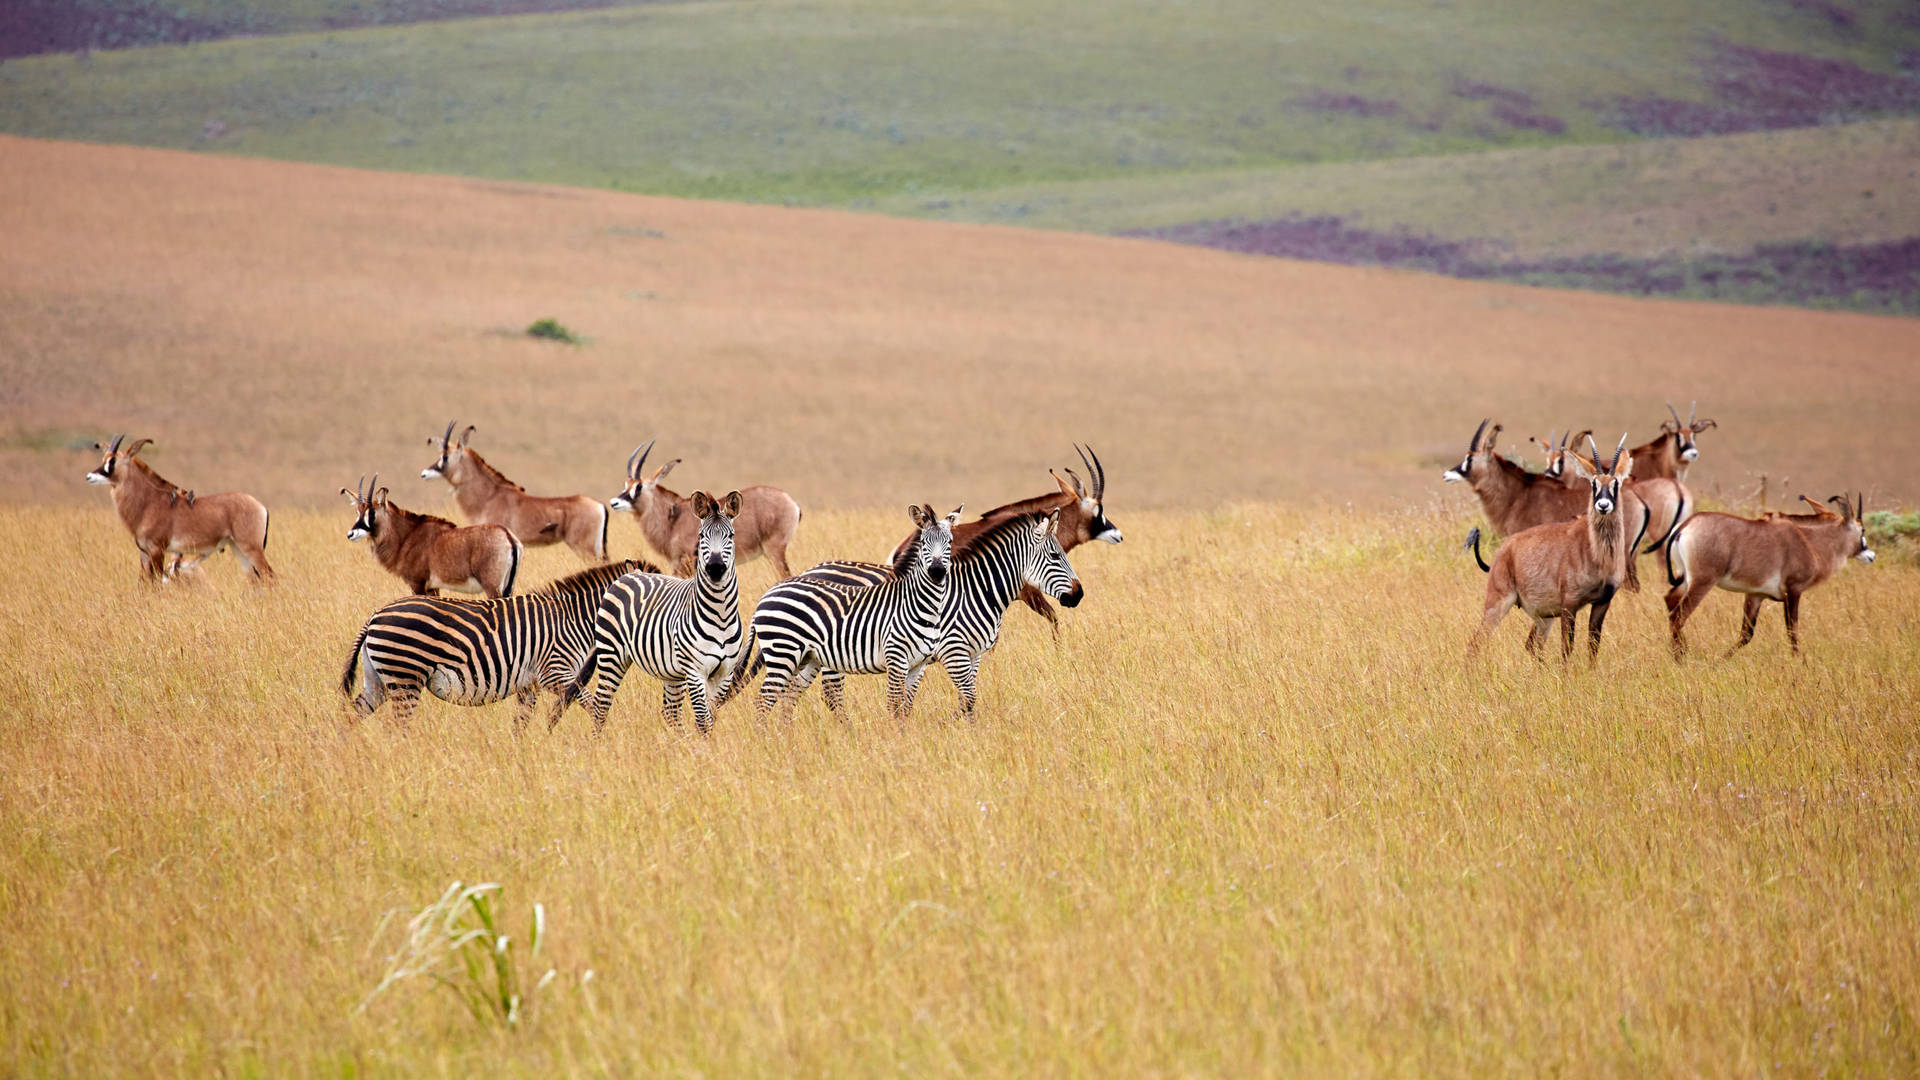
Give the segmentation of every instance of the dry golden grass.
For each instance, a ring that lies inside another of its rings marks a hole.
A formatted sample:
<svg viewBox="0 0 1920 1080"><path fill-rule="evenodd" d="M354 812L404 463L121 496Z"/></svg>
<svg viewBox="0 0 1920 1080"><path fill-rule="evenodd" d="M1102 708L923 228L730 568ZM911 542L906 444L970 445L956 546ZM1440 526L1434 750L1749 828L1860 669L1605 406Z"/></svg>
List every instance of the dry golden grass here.
<svg viewBox="0 0 1920 1080"><path fill-rule="evenodd" d="M1705 491L1744 492L1761 472L1817 495L1864 488L1870 508L1920 496L1911 462L1920 456L1920 321L1623 299L1229 255L1150 242L397 174L0 137L0 467L11 480L0 500L83 502L89 454L69 449L122 429L158 439L150 459L170 479L200 490L248 489L274 507L327 505L363 471L382 470L403 506L443 507L445 486L413 479L428 462L424 439L454 417L480 425L475 447L534 492L612 494L632 446L656 434L685 488L778 483L810 509L999 500L1044 490L1044 467L1070 461L1069 441L1093 441L1110 464L1116 508L1206 509L1236 500L1346 503L1388 508L1429 497L1483 415L1508 424L1508 446L1569 423L1650 438L1669 398L1720 420L1691 479ZM526 339L520 330L549 315L592 340L578 349Z"/></svg>
<svg viewBox="0 0 1920 1080"><path fill-rule="evenodd" d="M1477 667L1460 661L1484 581L1457 546L1464 518L1235 507L1208 514L1127 513L1127 544L1075 552L1089 595L1052 646L1040 621L1018 610L985 670L979 723L944 724L952 690L936 675L904 731L886 721L876 680L858 680L847 719L828 718L812 694L791 728L758 729L744 701L723 710L712 739L666 733L648 680L630 678L601 740L576 709L555 735L512 739L509 705L468 711L429 701L405 733L381 717L348 732L333 687L360 619L395 591L334 513L276 515L277 589L250 590L228 556L210 563L211 590L142 588L126 537L101 506L0 510L0 586L15 617L0 620L0 973L0 1054L9 1074L992 1074L1911 1074L1920 1064L1915 696L1920 694L1920 572L1905 558L1850 569L1806 600L1807 659L1789 658L1773 607L1758 642L1736 660L1670 664L1653 593L1618 602L1598 669L1539 667L1523 658L1516 618ZM354 1011L383 974L398 924L456 880L502 882L515 929L543 902L557 976L518 1032L484 1028L435 989L405 985ZM903 512L810 513L798 558L879 552L902 532ZM1702 654L1732 641L1738 604L1722 593L1693 624ZM530 555L529 582L578 565L549 549ZM756 563L743 576L755 596L771 576Z"/></svg>

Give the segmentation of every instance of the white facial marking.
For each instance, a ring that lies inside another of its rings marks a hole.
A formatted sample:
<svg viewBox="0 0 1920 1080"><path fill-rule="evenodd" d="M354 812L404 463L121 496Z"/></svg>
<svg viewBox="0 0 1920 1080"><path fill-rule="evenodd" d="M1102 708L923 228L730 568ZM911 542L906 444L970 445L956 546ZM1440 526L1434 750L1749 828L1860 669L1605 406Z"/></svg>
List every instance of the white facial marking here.
<svg viewBox="0 0 1920 1080"><path fill-rule="evenodd" d="M625 511L631 509L632 503L624 493L616 496L609 500L609 507L615 511Z"/></svg>
<svg viewBox="0 0 1920 1080"><path fill-rule="evenodd" d="M110 479L97 470L87 474L86 479L90 485L104 485L110 483Z"/></svg>
<svg viewBox="0 0 1920 1080"><path fill-rule="evenodd" d="M1103 534L1101 538L1104 542L1115 544L1121 543L1124 539L1121 531L1118 527L1113 527Z"/></svg>
<svg viewBox="0 0 1920 1080"><path fill-rule="evenodd" d="M352 542L357 542L365 538L369 535L367 530L356 525L348 531L347 538Z"/></svg>
<svg viewBox="0 0 1920 1080"><path fill-rule="evenodd" d="M428 467L422 471L421 478L428 480L439 477L441 474L439 469L435 467Z"/></svg>
<svg viewBox="0 0 1920 1080"><path fill-rule="evenodd" d="M1690 463L1697 459L1699 451L1694 447L1689 447L1681 453L1681 459L1686 462Z"/></svg>
<svg viewBox="0 0 1920 1080"><path fill-rule="evenodd" d="M1862 561L1869 564L1875 562L1876 554L1871 548L1864 548L1857 557Z"/></svg>
<svg viewBox="0 0 1920 1080"><path fill-rule="evenodd" d="M1457 466L1443 472L1443 481L1449 483L1459 482L1465 479Z"/></svg>

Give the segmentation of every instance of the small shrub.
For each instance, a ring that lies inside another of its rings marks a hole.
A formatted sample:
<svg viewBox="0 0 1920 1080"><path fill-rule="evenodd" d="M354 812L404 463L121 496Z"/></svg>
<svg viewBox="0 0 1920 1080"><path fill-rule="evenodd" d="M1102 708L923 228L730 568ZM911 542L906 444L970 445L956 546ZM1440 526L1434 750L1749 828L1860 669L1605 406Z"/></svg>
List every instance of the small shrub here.
<svg viewBox="0 0 1920 1080"><path fill-rule="evenodd" d="M1914 547L1920 545L1920 511L1908 511L1878 510L1867 513L1865 519L1868 544L1876 548Z"/></svg>
<svg viewBox="0 0 1920 1080"><path fill-rule="evenodd" d="M455 880L443 895L412 918L382 980L358 1007L362 1011L383 992L404 981L423 978L452 992L480 1024L498 1023L513 1029L527 1017L532 999L523 995L518 956L524 955L529 965L538 959L544 934L544 907L534 903L524 954L516 952L499 909L500 885L489 883L465 887ZM529 994L543 990L558 974L551 966L533 986Z"/></svg>
<svg viewBox="0 0 1920 1080"><path fill-rule="evenodd" d="M526 330L527 335L539 339L551 340L569 344L579 344L581 339L554 318L543 318L532 323Z"/></svg>

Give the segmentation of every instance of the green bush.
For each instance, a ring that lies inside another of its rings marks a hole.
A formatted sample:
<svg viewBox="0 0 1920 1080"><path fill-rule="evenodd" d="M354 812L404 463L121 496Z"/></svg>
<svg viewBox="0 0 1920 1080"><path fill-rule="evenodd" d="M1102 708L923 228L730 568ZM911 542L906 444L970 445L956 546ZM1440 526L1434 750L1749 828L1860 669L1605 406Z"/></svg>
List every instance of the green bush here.
<svg viewBox="0 0 1920 1080"><path fill-rule="evenodd" d="M554 318L544 318L536 321L527 328L526 333L533 338L557 341L569 344L581 344L580 339L572 332Z"/></svg>

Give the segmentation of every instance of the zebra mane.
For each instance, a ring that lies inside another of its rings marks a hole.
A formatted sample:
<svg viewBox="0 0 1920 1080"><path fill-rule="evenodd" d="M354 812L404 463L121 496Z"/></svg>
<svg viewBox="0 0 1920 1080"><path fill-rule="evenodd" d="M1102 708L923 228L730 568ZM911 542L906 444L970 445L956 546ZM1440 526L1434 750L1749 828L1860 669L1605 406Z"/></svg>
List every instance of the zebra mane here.
<svg viewBox="0 0 1920 1080"><path fill-rule="evenodd" d="M912 536L897 552L889 569L896 577L905 577L911 571L919 549L922 531L917 528Z"/></svg>
<svg viewBox="0 0 1920 1080"><path fill-rule="evenodd" d="M660 573L659 568L643 559L631 559L620 562L599 565L553 581L531 592L537 595L561 596L582 592L601 592L615 580L627 573L637 570L648 573Z"/></svg>
<svg viewBox="0 0 1920 1080"><path fill-rule="evenodd" d="M983 551L999 537L1023 527L1030 528L1054 510L1051 506L1044 511L1031 511L1006 514L994 518L983 528L964 539L956 538L952 546L950 557L955 562L963 561ZM989 511L989 515L1000 514L998 510Z"/></svg>

